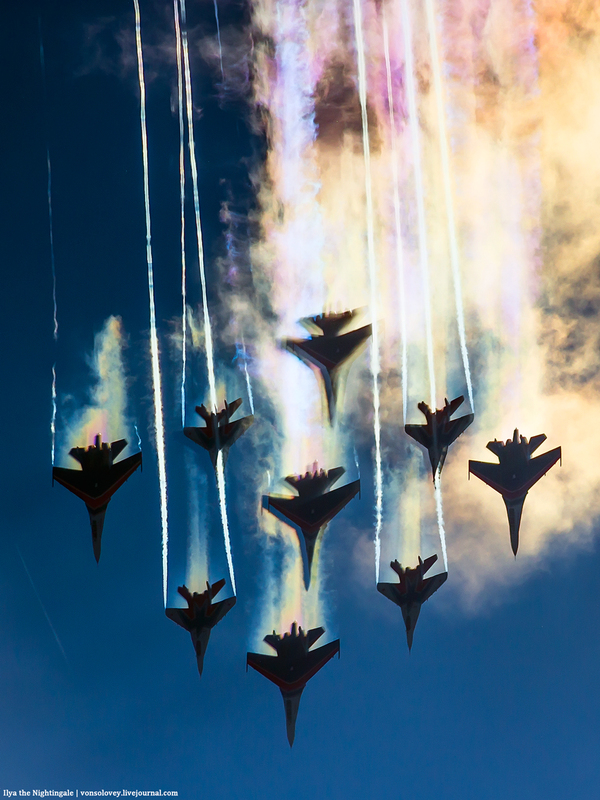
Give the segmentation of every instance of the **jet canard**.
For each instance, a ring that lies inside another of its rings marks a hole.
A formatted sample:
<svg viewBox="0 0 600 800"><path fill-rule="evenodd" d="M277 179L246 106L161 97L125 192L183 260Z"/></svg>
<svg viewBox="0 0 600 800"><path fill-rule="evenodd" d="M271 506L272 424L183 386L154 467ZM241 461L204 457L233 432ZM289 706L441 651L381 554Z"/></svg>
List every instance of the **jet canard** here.
<svg viewBox="0 0 600 800"><path fill-rule="evenodd" d="M192 641L196 653L199 676L202 676L204 658L211 631L236 603L236 597L234 596L216 603L212 602L214 596L218 594L225 585L225 579L222 579L211 585L207 582L207 588L203 593L191 592L186 586L178 587L178 592L188 603L188 608L166 608L165 613L167 617L190 633Z"/></svg>
<svg viewBox="0 0 600 800"><path fill-rule="evenodd" d="M297 531L302 552L304 542L305 557L304 581L307 590L310 584L312 564L316 542L319 534L330 520L334 518L360 490L360 479L333 490L327 491L346 472L343 467L334 468L327 471L317 469L316 462L313 466L313 472L308 471L304 476L289 475L284 480L299 493L294 497L284 497L269 495L263 497L263 506L280 518L292 525Z"/></svg>
<svg viewBox="0 0 600 800"><path fill-rule="evenodd" d="M426 578L424 576L437 560L437 555L434 554L423 561L419 555L419 563L416 568L402 567L397 560L390 563L391 568L399 575L399 583L377 583L377 590L401 608L405 624L409 651L412 647L413 635L422 605L446 580L449 573L445 572Z"/></svg>
<svg viewBox="0 0 600 800"><path fill-rule="evenodd" d="M274 631L272 635L265 636L264 641L277 652L276 656L247 652L247 664L278 686L282 694L286 718L286 729L290 748L294 743L296 721L299 708L300 697L307 683L335 654L339 654L339 639L313 650L309 649L326 632L321 626L306 632L294 622L289 633L284 633L282 637Z"/></svg>
<svg viewBox="0 0 600 800"><path fill-rule="evenodd" d="M519 531L524 501L529 490L561 457L561 446L533 458L532 454L547 438L545 434L540 434L528 440L515 428L513 438L503 442L495 440L488 443L487 448L497 456L500 464L469 460L469 473L476 476L502 495L508 513L511 547L516 558L519 542Z"/></svg>
<svg viewBox="0 0 600 800"><path fill-rule="evenodd" d="M345 333L340 333L358 313L357 309L340 313L330 313L304 318L298 321L312 334L309 339L286 338L281 341L283 346L320 374L323 379L331 423L334 419L343 367L355 357L372 333L372 326L368 325Z"/></svg>
<svg viewBox="0 0 600 800"><path fill-rule="evenodd" d="M115 463L114 461L127 445L126 439L115 441L109 444L101 441L101 434L95 436L95 443L86 448L82 447L73 447L68 454L81 464L81 470L56 467L52 470L53 479L84 500L89 513L94 554L98 563L101 552L101 540L105 515L108 503L115 492L143 462L141 452Z"/></svg>
<svg viewBox="0 0 600 800"><path fill-rule="evenodd" d="M249 415L233 421L230 419L242 403L243 399L239 398L229 405L225 399L224 409L216 413L208 411L204 405L197 406L195 410L207 424L203 427L184 427L183 432L188 438L208 451L214 469L216 469L217 457L220 450L222 454L222 462L224 467L228 456L229 449L237 440L254 422L254 415Z"/></svg>
<svg viewBox="0 0 600 800"><path fill-rule="evenodd" d="M433 411L424 401L418 404L419 410L425 415L426 423L421 425L411 424L405 425L406 433L427 449L431 465L434 482L437 472L441 473L446 457L448 448L464 431L474 421L474 414L469 414L452 420L451 417L464 401L464 396L460 396L449 402L446 397L444 408Z"/></svg>

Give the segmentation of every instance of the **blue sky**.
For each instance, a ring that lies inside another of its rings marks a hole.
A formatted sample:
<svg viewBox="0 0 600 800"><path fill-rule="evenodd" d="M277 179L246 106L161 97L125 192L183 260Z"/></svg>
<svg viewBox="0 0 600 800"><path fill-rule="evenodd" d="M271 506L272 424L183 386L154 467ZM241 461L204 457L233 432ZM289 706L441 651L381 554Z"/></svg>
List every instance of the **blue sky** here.
<svg viewBox="0 0 600 800"><path fill-rule="evenodd" d="M227 474L238 604L212 634L201 681L189 638L163 616L158 480L153 439L138 95L135 71L123 66L116 42L127 26L133 31L133 9L126 2L49 3L5 8L1 43L3 112L0 123L2 292L3 535L0 537L0 789L177 789L181 798L440 797L486 800L593 796L600 782L596 663L600 555L593 535L554 540L528 558L509 554L508 530L498 523L501 500L489 493L490 519L480 522L504 549L496 580L493 566L481 573L489 588L465 594L458 584L470 569L463 546L454 549L460 567L453 573L453 542L449 532L450 579L422 611L409 656L400 611L378 594L361 558L373 502L371 442L358 437L363 492L326 532L322 574L328 636L340 636L341 652L305 688L293 750L286 744L283 705L278 690L255 672L245 673L245 653L253 647L265 595L265 543L246 513L254 500L256 465L264 455L254 439L240 440L231 451ZM88 362L95 336L111 314L121 317L127 343L128 417L139 425L145 466L113 497L106 516L102 558L97 566L91 550L89 525L83 505L50 479L51 368L56 361L60 427L72 409L84 404L92 381ZM167 342L180 306L178 233L178 118L170 112L171 79L160 78L160 51L154 51L147 97L158 326L162 350L171 503L170 603L185 574L187 478L177 404L177 366ZM247 165L258 163L265 152L264 140L250 132L242 99L218 105L214 86L214 64L192 59L197 104L203 108L196 125L208 275L216 276L216 258L224 258L226 226L218 220L221 202L234 197L234 209L241 219L254 207ZM205 478L212 580L227 574L209 460L192 451ZM51 151L59 342L52 341L52 278L49 251L46 146ZM214 37L213 4L189 4L190 26L198 37ZM150 40L160 44L171 6L146 7ZM221 9L221 24L240 28L248 13L233 3ZM41 15L48 87L44 98L39 59L38 17ZM189 293L198 297L198 278L190 276ZM194 378L199 401L204 391L201 377ZM19 556L21 553L35 585L36 596ZM216 287L209 292L209 303L220 300Z"/></svg>

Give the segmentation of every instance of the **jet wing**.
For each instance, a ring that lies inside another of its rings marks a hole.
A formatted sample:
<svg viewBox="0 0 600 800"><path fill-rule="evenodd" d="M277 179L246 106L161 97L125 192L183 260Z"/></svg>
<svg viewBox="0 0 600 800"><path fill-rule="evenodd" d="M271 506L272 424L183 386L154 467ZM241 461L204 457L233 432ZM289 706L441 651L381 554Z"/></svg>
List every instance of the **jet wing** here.
<svg viewBox="0 0 600 800"><path fill-rule="evenodd" d="M282 657L253 653L247 653L247 664L274 683L282 690L288 692L303 687L335 654L339 653L339 639L307 653L301 660L291 663Z"/></svg>
<svg viewBox="0 0 600 800"><path fill-rule="evenodd" d="M440 587L447 579L449 573L443 572L436 575L424 579L416 593L416 598L417 602L422 603L429 599Z"/></svg>
<svg viewBox="0 0 600 800"><path fill-rule="evenodd" d="M432 442L431 434L427 431L428 426L423 424L422 425L416 424L406 424L404 427L406 433L416 441L427 449L431 448Z"/></svg>
<svg viewBox="0 0 600 800"><path fill-rule="evenodd" d="M469 472L482 480L492 488L499 492L505 499L513 500L525 495L529 490L561 457L561 448L559 447L529 460L523 465L519 465L513 472L513 466L506 462L497 464L475 461L469 461Z"/></svg>
<svg viewBox="0 0 600 800"><path fill-rule="evenodd" d="M229 612L236 602L236 597L234 596L225 600L212 604L209 612L205 614L202 610L196 617L190 617L187 608L166 608L165 613L167 617L184 629L189 632L203 628L212 628Z"/></svg>
<svg viewBox="0 0 600 800"><path fill-rule="evenodd" d="M142 463L142 456L141 451L113 465L99 474L92 474L85 470L74 470L58 467L53 467L53 478L83 500L90 509L96 509L106 504L117 490Z"/></svg>
<svg viewBox="0 0 600 800"><path fill-rule="evenodd" d="M268 497L268 504L294 524L299 526L305 534L310 535L315 534L343 508L360 490L360 479L347 485L331 491L314 498L305 500L299 497L287 498Z"/></svg>
<svg viewBox="0 0 600 800"><path fill-rule="evenodd" d="M451 442L455 441L466 429L474 420L474 414L468 414L453 420L452 419L448 420L445 426L444 431L445 436L447 436Z"/></svg>

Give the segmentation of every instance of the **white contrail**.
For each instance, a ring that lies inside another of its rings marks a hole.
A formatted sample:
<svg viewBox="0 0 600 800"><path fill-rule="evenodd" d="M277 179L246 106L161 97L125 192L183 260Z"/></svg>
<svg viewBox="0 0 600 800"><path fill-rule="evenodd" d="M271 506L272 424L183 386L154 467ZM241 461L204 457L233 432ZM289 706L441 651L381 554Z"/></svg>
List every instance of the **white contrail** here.
<svg viewBox="0 0 600 800"><path fill-rule="evenodd" d="M426 0L425 4L427 17L431 54L434 90L436 104L442 172L449 241L450 259L453 279L456 309L457 324L463 365L471 409L474 413L473 391L466 340L459 257L450 170L447 133L444 109L441 69L437 41L437 34L434 10L432 0Z"/></svg>
<svg viewBox="0 0 600 800"><path fill-rule="evenodd" d="M442 498L440 480L440 471L438 468L434 480L434 488L436 507L436 512L440 539L445 570L447 573L448 569L448 563L446 546L445 531L443 515Z"/></svg>
<svg viewBox="0 0 600 800"><path fill-rule="evenodd" d="M396 257L398 277L400 301L401 353L401 371L402 389L403 421L405 425L407 420L408 388L407 363L407 347L405 297L404 266L402 243L402 234L400 214L399 178L394 109L394 103L390 61L389 42L389 36L385 11L385 4L382 8L383 37L387 84L391 143L393 196L396 246Z"/></svg>
<svg viewBox="0 0 600 800"><path fill-rule="evenodd" d="M155 431L158 463L162 533L163 600L166 608L167 600L168 557L167 477L166 472L161 377L156 323L151 232L149 188L148 153L147 141L145 84L141 34L139 0L133 0L135 16L135 26L138 72L140 91L140 114L143 166L146 233L146 249L148 280L150 319L150 335L155 421Z"/></svg>
<svg viewBox="0 0 600 800"><path fill-rule="evenodd" d="M185 176L184 143L183 87L182 62L182 47L178 5L177 0L174 0L174 15L176 38L176 51L178 86L179 143L180 204L181 258L182 323L182 367L181 390L181 413L182 427L185 427L186 401L186 369L187 347L187 308L186 285L185 217Z"/></svg>
<svg viewBox="0 0 600 800"><path fill-rule="evenodd" d="M51 461L53 467L55 463L56 430L57 403L56 380L56 364L53 364L52 369L52 379L51 394L52 404L51 427Z"/></svg>
<svg viewBox="0 0 600 800"><path fill-rule="evenodd" d="M436 410L436 397L435 374L429 275L429 257L428 253L420 141L419 132L419 123L417 110L412 45L412 32L409 7L406 0L401 0L401 8L405 58L405 73L410 127L413 153L418 221L420 265L423 287L428 361L431 403L431 409ZM446 572L448 568L440 482L438 470L434 478L434 489L437 520L443 558Z"/></svg>
<svg viewBox="0 0 600 800"><path fill-rule="evenodd" d="M47 612L39 594L19 548L15 541L15 546L21 560L23 566L33 590L51 630L53 635L67 665L70 666L65 651Z"/></svg>
<svg viewBox="0 0 600 800"><path fill-rule="evenodd" d="M195 149L195 141L193 125L193 104L186 21L186 11L185 0L181 0L180 7L182 24L181 28L182 48L185 80L186 110L188 129L188 144L192 179L200 277L201 283L205 341L210 397L213 413L218 413L211 323L209 317L200 210L197 167ZM222 455L219 451L216 463L216 473L221 517L231 583L235 595L235 582L231 551L226 503L225 484Z"/></svg>
<svg viewBox="0 0 600 800"><path fill-rule="evenodd" d="M215 18L216 22L217 36L219 49L220 67L222 78L224 84L224 74L222 52L222 44L221 39L217 0L213 0L214 4Z"/></svg>
<svg viewBox="0 0 600 800"><path fill-rule="evenodd" d="M247 363L247 353L245 345L244 337L242 337L243 363L248 396L251 413L254 414L254 410L253 393Z"/></svg>
<svg viewBox="0 0 600 800"><path fill-rule="evenodd" d="M423 299L426 333L428 366L430 386L431 408L436 409L436 394L431 309L430 287L429 280L429 258L427 240L427 232L425 214L424 195L418 113L417 109L412 46L412 30L409 10L407 0L401 0L401 10L405 57L405 72L410 130L413 154L418 225L419 256L424 298Z"/></svg>
<svg viewBox="0 0 600 800"><path fill-rule="evenodd" d="M380 537L382 524L382 473L380 432L380 402L378 381L380 372L378 326L378 311L377 300L378 294L374 237L374 222L370 160L370 147L368 126L366 74L361 4L359 0L354 0L354 18L360 104L361 108L363 146L365 177L367 245L370 292L370 309L372 320L371 368L373 388L374 427L375 447L375 509L376 513L375 528L375 563L376 583L379 579L379 568L381 545Z"/></svg>

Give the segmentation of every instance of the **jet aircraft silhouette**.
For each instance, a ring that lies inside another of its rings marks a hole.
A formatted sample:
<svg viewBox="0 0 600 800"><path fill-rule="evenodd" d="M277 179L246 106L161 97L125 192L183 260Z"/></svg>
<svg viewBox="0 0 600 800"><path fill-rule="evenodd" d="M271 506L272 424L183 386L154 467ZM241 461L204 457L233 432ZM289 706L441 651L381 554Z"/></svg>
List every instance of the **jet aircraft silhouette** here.
<svg viewBox="0 0 600 800"><path fill-rule="evenodd" d="M410 652L412 645L414 632L422 605L446 580L449 573L445 572L426 578L424 576L437 560L437 555L435 554L423 561L419 555L419 563L416 568L402 567L397 560L390 563L391 568L399 575L399 583L377 583L377 590L386 597L400 607L405 623L408 647Z"/></svg>
<svg viewBox="0 0 600 800"><path fill-rule="evenodd" d="M315 546L319 533L360 490L360 479L328 492L328 490L346 471L343 467L317 471L317 466L315 462L312 473L308 472L302 476L289 475L284 480L299 493L296 497L284 497L269 495L263 497L263 506L295 527L297 531L301 549L304 541L306 555L304 577L305 587L309 587Z"/></svg>
<svg viewBox="0 0 600 800"><path fill-rule="evenodd" d="M534 458L530 456L547 438L545 434L534 436L529 441L515 429L513 439L508 439L506 443L496 440L489 442L486 447L497 456L500 464L469 460L469 473L475 475L502 495L508 513L511 547L516 558L519 542L519 531L524 501L529 490L561 457L561 447L556 448Z"/></svg>
<svg viewBox="0 0 600 800"><path fill-rule="evenodd" d="M202 417L207 424L203 427L185 427L182 432L190 439L208 451L214 469L216 469L217 457L219 450L223 455L223 465L224 467L228 456L229 449L235 442L252 424L255 416L250 415L231 422L231 418L242 403L243 399L239 398L229 405L225 399L224 409L217 413L209 412L204 405L197 406L195 410Z"/></svg>
<svg viewBox="0 0 600 800"><path fill-rule="evenodd" d="M201 593L191 593L186 586L178 587L178 593L188 602L188 608L165 608L166 616L190 633L192 641L196 653L199 676L202 676L204 658L211 631L236 603L236 597L234 596L216 603L212 602L214 596L219 593L226 583L224 578L211 585L207 582L207 589Z"/></svg>
<svg viewBox="0 0 600 800"><path fill-rule="evenodd" d="M358 309L341 313L330 313L304 318L298 321L313 335L308 339L285 338L282 342L283 346L298 357L306 364L320 373L324 383L329 413L331 423L334 419L342 368L356 353L371 335L373 326L369 325L344 333L340 333L357 314Z"/></svg>
<svg viewBox="0 0 600 800"><path fill-rule="evenodd" d="M276 656L247 652L247 664L278 686L282 694L286 718L286 726L288 742L292 747L295 736L295 728L301 695L307 683L337 652L339 656L339 639L313 650L309 649L325 632L322 626L305 632L294 621L289 632L284 633L283 637L275 633L265 636L264 641L278 652Z"/></svg>
<svg viewBox="0 0 600 800"><path fill-rule="evenodd" d="M411 424L404 425L406 433L427 449L431 465L434 482L437 470L441 473L446 457L448 448L464 431L474 421L474 414L470 414L451 420L452 415L464 401L464 396L459 396L449 403L446 397L444 408L433 411L425 402L420 402L417 407L426 416L426 423L421 425Z"/></svg>
<svg viewBox="0 0 600 800"><path fill-rule="evenodd" d="M125 439L115 441L109 444L101 442L101 434L95 436L95 443L87 448L75 447L69 451L69 455L81 464L81 470L56 467L52 470L53 479L85 501L89 514L92 532L93 552L98 563L101 551L101 540L105 515L108 503L115 492L142 463L141 451L115 464L114 460L128 444Z"/></svg>

